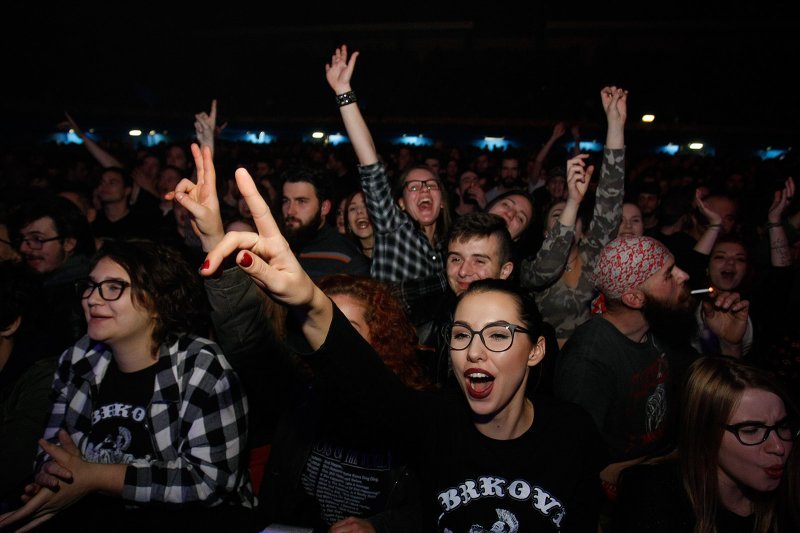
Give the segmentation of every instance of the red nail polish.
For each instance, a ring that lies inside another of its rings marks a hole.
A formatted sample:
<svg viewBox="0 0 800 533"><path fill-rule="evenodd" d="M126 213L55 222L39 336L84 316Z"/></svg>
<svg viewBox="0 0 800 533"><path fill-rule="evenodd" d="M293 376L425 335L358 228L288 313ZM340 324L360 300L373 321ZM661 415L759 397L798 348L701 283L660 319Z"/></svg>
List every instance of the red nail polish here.
<svg viewBox="0 0 800 533"><path fill-rule="evenodd" d="M207 258L202 265L201 268L201 270L206 270L209 268L210 264L209 260Z"/></svg>
<svg viewBox="0 0 800 533"><path fill-rule="evenodd" d="M250 267L253 261L252 256L248 253L244 253L240 262L241 266L246 267L244 268Z"/></svg>

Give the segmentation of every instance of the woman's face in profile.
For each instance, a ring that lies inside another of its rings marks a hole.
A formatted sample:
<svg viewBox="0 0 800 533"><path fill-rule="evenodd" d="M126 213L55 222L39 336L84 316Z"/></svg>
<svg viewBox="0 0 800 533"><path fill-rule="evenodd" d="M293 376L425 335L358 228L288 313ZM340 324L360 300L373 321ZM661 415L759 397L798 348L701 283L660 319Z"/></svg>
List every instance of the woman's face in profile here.
<svg viewBox="0 0 800 533"><path fill-rule="evenodd" d="M761 492L773 491L778 487L785 472L786 463L793 446L792 440L783 441L775 430L770 431L765 441L754 445L743 445L734 433L726 429L723 433L718 459L718 476L721 492L732 490L741 492L743 487ZM787 412L783 401L776 394L762 389L745 388L728 422L728 426L739 426L739 435L747 441L749 436L756 441L758 435L763 435L763 426L787 424Z"/></svg>

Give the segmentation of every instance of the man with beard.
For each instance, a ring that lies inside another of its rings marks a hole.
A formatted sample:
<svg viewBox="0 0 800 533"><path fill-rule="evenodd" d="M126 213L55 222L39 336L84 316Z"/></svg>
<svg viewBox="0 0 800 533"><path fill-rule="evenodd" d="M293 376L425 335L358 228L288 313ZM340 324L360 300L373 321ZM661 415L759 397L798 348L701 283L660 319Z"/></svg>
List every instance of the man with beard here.
<svg viewBox="0 0 800 533"><path fill-rule="evenodd" d="M302 267L314 281L325 275L341 273L359 276L370 276L369 263L354 242L339 233L325 221L332 205L330 186L326 176L322 173L303 168L286 171L282 191L282 231L291 248L295 252Z"/></svg>
<svg viewBox="0 0 800 533"><path fill-rule="evenodd" d="M626 237L613 240L601 250L594 273L596 285L604 295L607 310L578 327L564 346L556 365L554 388L557 397L582 405L593 418L609 449L611 463L600 473L604 488L612 501L618 476L625 467L664 456L674 450L676 431L675 423L679 388L685 369L698 354L689 344L697 328L693 311L697 301L690 295L687 284L688 275L675 264L674 257L662 243L649 237ZM713 297L703 296L703 313L706 325L719 336L722 354L739 356L748 316L749 302L740 299L738 293L725 293Z"/></svg>

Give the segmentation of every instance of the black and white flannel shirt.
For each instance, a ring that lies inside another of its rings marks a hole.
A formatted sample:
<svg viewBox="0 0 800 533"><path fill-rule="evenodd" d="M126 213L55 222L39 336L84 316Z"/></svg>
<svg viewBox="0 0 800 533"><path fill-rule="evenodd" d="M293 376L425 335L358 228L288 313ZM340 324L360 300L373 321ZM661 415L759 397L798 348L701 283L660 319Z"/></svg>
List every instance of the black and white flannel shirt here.
<svg viewBox="0 0 800 533"><path fill-rule="evenodd" d="M444 270L443 252L441 243L434 247L422 230L417 228L413 220L399 208L392 196L391 188L384 164L379 162L368 166L358 166L367 207L375 230L375 247L372 260L371 273L373 278L386 282L397 282L435 275Z"/></svg>

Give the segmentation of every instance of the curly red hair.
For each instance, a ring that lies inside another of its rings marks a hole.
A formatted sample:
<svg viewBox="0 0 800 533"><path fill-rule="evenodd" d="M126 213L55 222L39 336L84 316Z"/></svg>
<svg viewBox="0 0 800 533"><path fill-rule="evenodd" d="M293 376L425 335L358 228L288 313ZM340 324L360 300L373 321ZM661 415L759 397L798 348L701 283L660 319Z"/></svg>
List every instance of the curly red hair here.
<svg viewBox="0 0 800 533"><path fill-rule="evenodd" d="M364 318L370 328L371 344L386 366L392 370L405 385L412 389L423 390L431 387L417 359L416 349L418 341L416 331L408 319L401 304L385 284L368 277L356 277L344 274L324 276L317 284L327 296L342 295L349 296L361 302L365 308Z"/></svg>

